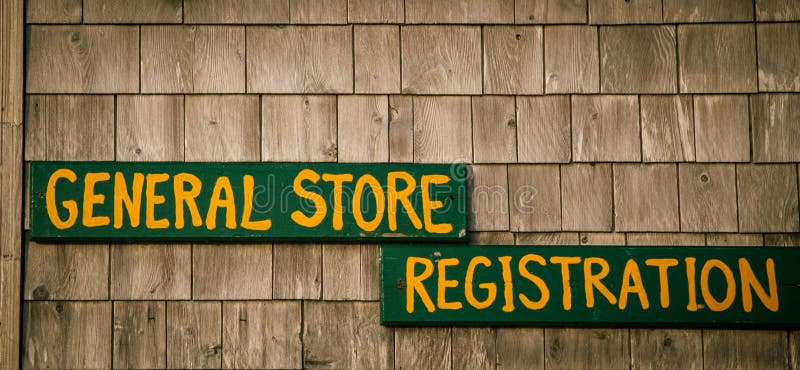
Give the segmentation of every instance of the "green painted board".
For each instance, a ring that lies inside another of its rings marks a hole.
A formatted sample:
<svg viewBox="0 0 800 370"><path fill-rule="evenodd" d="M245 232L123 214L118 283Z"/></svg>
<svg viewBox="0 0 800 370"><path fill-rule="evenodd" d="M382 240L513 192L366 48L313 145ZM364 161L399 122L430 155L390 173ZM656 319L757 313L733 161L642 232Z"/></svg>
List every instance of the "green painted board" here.
<svg viewBox="0 0 800 370"><path fill-rule="evenodd" d="M719 247L516 246L439 245L384 245L380 249L381 287L381 322L385 325L522 325L543 326L558 325L623 326L798 327L800 323L800 248Z"/></svg>
<svg viewBox="0 0 800 370"><path fill-rule="evenodd" d="M166 162L30 162L30 239L41 241L238 241L305 240L356 241L411 240L461 241L467 239L466 202L466 169L464 165L424 164L182 163Z"/></svg>

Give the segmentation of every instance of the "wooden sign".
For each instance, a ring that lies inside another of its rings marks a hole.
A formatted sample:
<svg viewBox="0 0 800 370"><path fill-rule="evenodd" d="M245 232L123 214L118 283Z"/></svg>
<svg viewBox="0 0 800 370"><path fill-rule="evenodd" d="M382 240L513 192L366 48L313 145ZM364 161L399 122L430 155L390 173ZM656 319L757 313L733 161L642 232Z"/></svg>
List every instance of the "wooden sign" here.
<svg viewBox="0 0 800 370"><path fill-rule="evenodd" d="M466 169L464 165L391 164L198 163L49 162L31 162L30 236L32 240L51 241L209 241L231 240L244 241L280 240L410 240L422 238L431 240L454 241L466 239Z"/></svg>
<svg viewBox="0 0 800 370"><path fill-rule="evenodd" d="M532 325L659 326L734 326L797 327L800 322L800 248L679 247L481 246L459 245L389 245L380 247L381 287L381 322L390 325Z"/></svg>

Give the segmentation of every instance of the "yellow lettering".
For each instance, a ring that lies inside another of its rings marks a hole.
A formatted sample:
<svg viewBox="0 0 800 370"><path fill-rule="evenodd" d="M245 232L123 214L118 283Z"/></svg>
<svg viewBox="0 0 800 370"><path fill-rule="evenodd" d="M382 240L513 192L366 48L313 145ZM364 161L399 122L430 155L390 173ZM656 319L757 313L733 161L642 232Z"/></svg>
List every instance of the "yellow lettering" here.
<svg viewBox="0 0 800 370"><path fill-rule="evenodd" d="M407 284L406 289L406 309L408 313L414 313L414 293L417 292L428 312L435 312L435 307L422 282L431 276L434 270L433 263L428 258L412 257L408 257L406 264L406 280ZM423 272L419 275L415 275L415 264L422 264L424 268Z"/></svg>
<svg viewBox="0 0 800 370"><path fill-rule="evenodd" d="M749 263L746 259L740 258L738 262L741 276L742 284L743 307L746 312L752 312L753 302L751 288L757 295L766 308L773 312L777 312L779 308L779 303L777 285L775 275L774 261L771 257L766 260L766 269L770 294L768 295L759 281L757 280Z"/></svg>
<svg viewBox="0 0 800 370"><path fill-rule="evenodd" d="M563 293L562 300L564 310L571 310L571 293L570 278L569 265L574 264L580 263L581 259L580 257L572 257L554 256L550 258L550 262L554 264L561 264L561 270Z"/></svg>
<svg viewBox="0 0 800 370"><path fill-rule="evenodd" d="M342 195L344 182L349 182L353 180L353 176L350 174L340 174L336 175L332 174L323 174L322 177L323 181L329 182L333 182L333 197L334 201L333 208L333 228L336 230L342 230L343 226L343 204Z"/></svg>
<svg viewBox="0 0 800 370"><path fill-rule="evenodd" d="M160 174L148 174L146 177L146 192L145 196L146 210L146 220L145 224L148 229L163 229L169 227L169 220L163 219L155 220L155 207L156 205L165 203L165 196L155 194L155 186L159 183L168 181L169 175L165 173Z"/></svg>
<svg viewBox="0 0 800 370"><path fill-rule="evenodd" d="M105 200L105 196L101 194L95 194L94 189L96 183L110 180L110 174L106 172L100 173L86 173L84 180L83 214L82 221L84 226L89 227L96 227L110 225L110 218L106 216L93 216L93 209L95 204L103 204Z"/></svg>
<svg viewBox="0 0 800 370"><path fill-rule="evenodd" d="M46 193L46 207L49 218L52 224L58 229L63 230L72 227L77 219L78 215L78 209L77 202L73 200L66 200L62 202L62 206L68 210L68 216L66 220L62 220L58 214L55 189L58 180L63 178L73 183L77 180L77 176L72 170L66 169L58 169L52 173L48 181Z"/></svg>
<svg viewBox="0 0 800 370"><path fill-rule="evenodd" d="M353 216L357 225L364 231L374 231L381 223L385 207L385 197L381 185L376 178L369 174L365 174L359 178L355 186L353 202ZM375 218L371 221L365 221L361 208L361 199L365 185L367 184L371 187L373 196L375 197L376 203L376 213Z"/></svg>
<svg viewBox="0 0 800 370"><path fill-rule="evenodd" d="M504 298L505 302L502 308L503 312L513 312L515 308L514 304L513 291L513 283L511 271L510 266L511 256L502 256L497 258L500 261L502 269L502 275L504 283Z"/></svg>
<svg viewBox="0 0 800 370"><path fill-rule="evenodd" d="M708 307L713 311L722 311L730 307L735 298L736 290L736 285L732 271L725 263L717 259L709 259L704 265L701 271L701 294ZM727 285L725 298L721 302L716 300L714 296L711 294L709 284L709 275L712 268L717 268L722 272L725 278Z"/></svg>
<svg viewBox="0 0 800 370"><path fill-rule="evenodd" d="M476 256L471 259L466 272L465 281L465 297L468 303L473 307L480 310L488 307L493 303L496 298L497 289L495 283L480 283L478 287L487 291L487 297L484 301L480 301L475 298L473 290L473 282L475 269L479 264L487 267L491 267L491 261L487 258L483 256Z"/></svg>
<svg viewBox="0 0 800 370"><path fill-rule="evenodd" d="M670 258L653 258L644 261L647 266L657 267L659 272L660 300L660 304L662 308L668 308L670 303L668 276L667 272L669 267L673 267L678 265L678 260Z"/></svg>
<svg viewBox="0 0 800 370"><path fill-rule="evenodd" d="M637 293L642 307L646 311L649 307L649 303L643 283L638 265L633 259L629 259L626 264L623 272L622 283L619 300L619 308L624 310L627 306L628 296L631 293Z"/></svg>
<svg viewBox="0 0 800 370"><path fill-rule="evenodd" d="M518 296L522 304L527 308L531 310L538 310L544 308L548 302L550 297L549 289L544 281L539 277L531 273L527 268L527 264L532 261L544 266L546 265L546 261L542 256L534 254L527 254L520 259L518 268L521 276L535 284L542 294L538 301L532 301L522 293L519 293Z"/></svg>
<svg viewBox="0 0 800 370"><path fill-rule="evenodd" d="M455 310L462 308L462 304L459 302L446 302L446 288L454 288L458 286L458 280L446 280L446 266L455 266L459 264L458 258L444 258L437 261L438 273L437 307L440 309Z"/></svg>
<svg viewBox="0 0 800 370"><path fill-rule="evenodd" d="M410 196L413 192L416 186L416 181L409 173L402 171L394 171L388 173L387 180L387 187L386 191L388 215L389 227L391 231L397 231L397 202L399 201L406 212L413 226L418 230L422 228L422 224L411 203ZM397 191L397 179L403 180L407 186L401 191Z"/></svg>
<svg viewBox="0 0 800 370"><path fill-rule="evenodd" d="M696 267L695 269L696 258L690 257L685 258L688 289L688 299L687 310L693 312L698 310L699 308L696 297Z"/></svg>
<svg viewBox="0 0 800 370"><path fill-rule="evenodd" d="M136 228L140 225L141 206L141 202L144 183L144 175L140 173L134 173L131 194L128 191L126 181L122 172L115 172L114 189L114 228L119 229L123 226L123 205L127 211L132 227Z"/></svg>
<svg viewBox="0 0 800 370"><path fill-rule="evenodd" d="M226 221L225 224L227 229L236 229L236 224L235 203L231 184L229 178L225 176L221 176L217 178L214 188L213 188L206 220L206 225L207 229L212 230L216 228L216 221L217 213L219 208L225 208ZM225 193L225 197L221 199L223 190Z"/></svg>
<svg viewBox="0 0 800 370"><path fill-rule="evenodd" d="M200 194L202 187L202 183L200 179L194 175L186 173L177 173L173 179L173 187L175 199L175 226L178 230L184 228L184 203L188 207L192 222L193 227L199 227L204 224L196 203L196 199ZM185 183L191 186L189 190L186 190Z"/></svg>
<svg viewBox="0 0 800 370"><path fill-rule="evenodd" d="M252 175L243 175L244 198L243 213L241 225L244 229L261 231L265 231L271 229L271 220L267 219L259 221L252 221L251 218L253 208L254 194L254 179Z"/></svg>
<svg viewBox="0 0 800 370"><path fill-rule="evenodd" d="M421 179L421 185L423 204L423 217L426 231L433 233L444 234L452 231L452 225L448 223L437 224L433 224L431 215L432 211L440 208L444 205L441 201L434 201L430 199L430 184L444 184L449 182L450 178L444 175L423 175Z"/></svg>
<svg viewBox="0 0 800 370"><path fill-rule="evenodd" d="M595 306L594 291L594 287L613 305L617 303L616 298L610 291L601 281L604 278L608 275L610 269L608 263L605 259L597 257L587 257L584 261L585 292L586 300L586 304L589 309ZM596 274L592 273L592 265L599 265L602 269Z"/></svg>
<svg viewBox="0 0 800 370"><path fill-rule="evenodd" d="M320 194L309 191L303 188L302 183L305 179L315 184L319 181L320 177L315 171L308 169L302 169L295 178L293 184L293 191L300 197L311 200L315 206L315 212L310 218L298 210L294 211L290 216L293 221L297 224L305 227L312 228L318 226L324 219L327 213L327 206L324 199Z"/></svg>

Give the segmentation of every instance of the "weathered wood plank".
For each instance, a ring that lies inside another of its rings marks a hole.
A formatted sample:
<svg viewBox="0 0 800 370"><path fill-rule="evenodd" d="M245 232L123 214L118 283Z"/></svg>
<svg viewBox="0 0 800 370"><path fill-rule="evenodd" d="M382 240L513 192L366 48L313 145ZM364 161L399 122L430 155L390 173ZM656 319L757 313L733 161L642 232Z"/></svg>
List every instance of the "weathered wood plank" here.
<svg viewBox="0 0 800 370"><path fill-rule="evenodd" d="M763 234L764 242L764 246L790 247L796 247L800 246L800 234L796 233L780 234L769 233L771 234Z"/></svg>
<svg viewBox="0 0 800 370"><path fill-rule="evenodd" d="M764 246L764 234L750 234L728 233L711 233L706 235L706 245L711 246Z"/></svg>
<svg viewBox="0 0 800 370"><path fill-rule="evenodd" d="M347 0L290 0L290 19L292 24L342 24L347 23Z"/></svg>
<svg viewBox="0 0 800 370"><path fill-rule="evenodd" d="M170 301L166 303L167 363L167 368L221 368L222 339L221 335L222 315L222 302Z"/></svg>
<svg viewBox="0 0 800 370"><path fill-rule="evenodd" d="M183 1L179 0L139 0L135 1L121 0L83 0L83 23L131 23L135 24L144 23L181 23L183 19Z"/></svg>
<svg viewBox="0 0 800 370"><path fill-rule="evenodd" d="M401 80L402 92L406 94L482 94L481 70L481 29L476 26L403 26L401 30Z"/></svg>
<svg viewBox="0 0 800 370"><path fill-rule="evenodd" d="M361 244L361 266L360 270L361 300L368 301L377 301L380 297L380 286L379 257L378 244Z"/></svg>
<svg viewBox="0 0 800 370"><path fill-rule="evenodd" d="M662 26L642 26L600 27L600 73L602 77L601 93L677 93L676 73L677 69L676 52L676 40L675 27L670 25Z"/></svg>
<svg viewBox="0 0 800 370"><path fill-rule="evenodd" d="M250 95L228 95L219 96L207 95L205 96L186 96L185 149L185 160L190 161L258 161L260 157L259 146L260 142L258 97Z"/></svg>
<svg viewBox="0 0 800 370"><path fill-rule="evenodd" d="M302 364L302 349L301 336L302 314L301 301L277 301L267 302L263 301L233 302L225 301L223 305L223 366L227 369L290 368L300 368Z"/></svg>
<svg viewBox="0 0 800 370"><path fill-rule="evenodd" d="M631 369L673 368L690 369L702 369L704 365L703 360L701 330L659 329L630 329L631 341Z"/></svg>
<svg viewBox="0 0 800 370"><path fill-rule="evenodd" d="M143 26L141 30L141 88L143 93L245 93L245 28L240 26Z"/></svg>
<svg viewBox="0 0 800 370"><path fill-rule="evenodd" d="M469 97L455 96L421 96L413 98L413 126L414 163L443 163L472 162L473 154L471 129L471 106Z"/></svg>
<svg viewBox="0 0 800 370"><path fill-rule="evenodd" d="M756 15L757 21L787 21L800 20L800 4L793 2L789 2L781 0L755 0Z"/></svg>
<svg viewBox="0 0 800 370"><path fill-rule="evenodd" d="M262 160L279 162L284 161L328 162L337 160L337 106L336 97L332 96L262 96L262 130L264 134L261 140Z"/></svg>
<svg viewBox="0 0 800 370"><path fill-rule="evenodd" d="M789 368L793 370L800 369L800 331L789 331L790 350L790 355Z"/></svg>
<svg viewBox="0 0 800 370"><path fill-rule="evenodd" d="M289 23L290 15L289 0L193 0L184 2L184 21L189 24L193 23L258 24Z"/></svg>
<svg viewBox="0 0 800 370"><path fill-rule="evenodd" d="M62 368L100 369L111 367L112 345L112 302L27 302L24 307L24 341L22 359L22 368L29 369Z"/></svg>
<svg viewBox="0 0 800 370"><path fill-rule="evenodd" d="M354 26L355 93L400 93L400 61L399 30L398 26L389 26L377 25L375 26Z"/></svg>
<svg viewBox="0 0 800 370"><path fill-rule="evenodd" d="M509 197L507 176L508 172L507 165L473 165L472 170L472 182L468 188L471 193L469 205L471 209L469 220L469 229L477 231L504 231L509 230L509 220L508 205Z"/></svg>
<svg viewBox="0 0 800 370"><path fill-rule="evenodd" d="M404 95L393 95L389 97L389 162L396 163L410 163L414 161L413 154L414 146L413 101L413 97Z"/></svg>
<svg viewBox="0 0 800 370"><path fill-rule="evenodd" d="M552 162L565 163L570 161L571 155L570 119L571 115L570 101L568 96L545 96L539 97L521 96L516 98L517 108L517 147L518 163L547 163Z"/></svg>
<svg viewBox="0 0 800 370"><path fill-rule="evenodd" d="M446 1L412 0L405 0L405 22L411 24L418 23L429 24L452 23L514 23L514 0L468 0Z"/></svg>
<svg viewBox="0 0 800 370"><path fill-rule="evenodd" d="M257 93L351 93L353 89L353 50L351 26L290 26L288 27L249 27L246 35L248 48L247 59L247 91Z"/></svg>
<svg viewBox="0 0 800 370"><path fill-rule="evenodd" d="M545 369L545 362L544 329L538 328L496 328L496 366L497 370L510 369Z"/></svg>
<svg viewBox="0 0 800 370"><path fill-rule="evenodd" d="M349 95L337 97L338 107L337 111L338 117L338 159L339 163L387 162L389 158L389 136L388 97L381 95Z"/></svg>
<svg viewBox="0 0 800 370"><path fill-rule="evenodd" d="M584 93L599 93L599 65L598 32L596 27L582 26L544 26L545 92L549 94Z"/></svg>
<svg viewBox="0 0 800 370"><path fill-rule="evenodd" d="M542 233L515 233L515 245L577 245L579 241L579 234L576 232L546 232Z"/></svg>
<svg viewBox="0 0 800 370"><path fill-rule="evenodd" d="M360 246L351 244L335 244L327 243L322 245L322 300L360 300L363 293L361 267L362 259Z"/></svg>
<svg viewBox="0 0 800 370"><path fill-rule="evenodd" d="M323 302L305 301L304 306L304 326L303 331L304 367L332 369L352 368L384 369L391 368L394 363L394 329L379 324L380 308L378 302Z"/></svg>
<svg viewBox="0 0 800 370"><path fill-rule="evenodd" d="M510 230L516 232L543 231L560 231L562 225L559 166L555 165L511 165L508 169L508 187L510 214Z"/></svg>
<svg viewBox="0 0 800 370"><path fill-rule="evenodd" d="M510 232L471 232L470 235L470 244L479 245L505 245L514 244L514 233Z"/></svg>
<svg viewBox="0 0 800 370"><path fill-rule="evenodd" d="M483 54L484 64L483 79L484 93L489 94L543 94L543 32L541 27L529 26L486 26L483 30Z"/></svg>
<svg viewBox="0 0 800 370"><path fill-rule="evenodd" d="M515 0L515 23L519 24L532 23L538 24L571 23L586 23L587 19L587 0Z"/></svg>
<svg viewBox="0 0 800 370"><path fill-rule="evenodd" d="M192 253L192 299L272 299L272 271L273 253L271 244L245 244L241 245L195 244Z"/></svg>
<svg viewBox="0 0 800 370"><path fill-rule="evenodd" d="M678 25L678 40L679 84L681 93L715 93L754 92L758 89L757 82L756 51L755 28L753 24L722 24L718 25Z"/></svg>
<svg viewBox="0 0 800 370"><path fill-rule="evenodd" d="M613 245L626 245L626 234L622 233L615 233L580 233L580 245L596 245L600 246Z"/></svg>
<svg viewBox="0 0 800 370"><path fill-rule="evenodd" d="M401 0L348 0L348 21L351 23L404 23L405 15L404 5L405 1Z"/></svg>
<svg viewBox="0 0 800 370"><path fill-rule="evenodd" d="M30 93L134 93L139 92L139 32L137 26L31 26L29 34L27 60L26 91Z"/></svg>
<svg viewBox="0 0 800 370"><path fill-rule="evenodd" d="M637 162L641 160L641 138L639 126L639 105L637 96L623 95L594 96L572 95L572 155L573 161L582 162L607 161L616 162Z"/></svg>
<svg viewBox="0 0 800 370"><path fill-rule="evenodd" d="M797 149L800 145L800 125L795 124L800 120L800 94L760 94L750 96L750 107L753 148L753 162L795 162L800 161L800 153Z"/></svg>
<svg viewBox="0 0 800 370"><path fill-rule="evenodd" d="M675 164L614 164L613 169L614 180L615 222L615 231L658 231L663 232L679 230L678 188L677 169Z"/></svg>
<svg viewBox="0 0 800 370"><path fill-rule="evenodd" d="M626 1L608 0L588 0L589 14L589 24L624 24L631 23L635 24L650 23L660 23L662 20L662 1L654 0Z"/></svg>
<svg viewBox="0 0 800 370"><path fill-rule="evenodd" d="M750 137L748 97L744 95L694 95L695 141L698 162L750 162Z"/></svg>
<svg viewBox="0 0 800 370"><path fill-rule="evenodd" d="M695 160L695 141L693 101L691 96L685 95L642 95L640 99L640 105L642 133L642 161L647 162L690 162Z"/></svg>
<svg viewBox="0 0 800 370"><path fill-rule="evenodd" d="M663 17L665 23L693 23L716 22L752 22L754 19L754 13L753 0L738 0L728 1L721 3L715 0L663 0Z"/></svg>
<svg viewBox="0 0 800 370"><path fill-rule="evenodd" d="M30 24L43 23L80 23L82 20L82 0L28 0L26 3L26 22Z"/></svg>
<svg viewBox="0 0 800 370"><path fill-rule="evenodd" d="M116 160L123 161L182 161L184 154L184 96L170 95L121 95L117 97L116 126Z"/></svg>
<svg viewBox="0 0 800 370"><path fill-rule="evenodd" d="M472 129L472 137L474 148L474 163L504 163L515 162L517 157L516 130L515 98L510 96L477 96L472 98L472 112L473 116Z"/></svg>
<svg viewBox="0 0 800 370"><path fill-rule="evenodd" d="M153 245L139 244L112 244L111 249L111 299L191 299L191 250L189 244L157 244Z"/></svg>
<svg viewBox="0 0 800 370"><path fill-rule="evenodd" d="M679 176L680 212L681 226L680 230L684 232L734 232L738 231L737 220L736 179L734 165L714 164L680 164L678 168Z"/></svg>
<svg viewBox="0 0 800 370"><path fill-rule="evenodd" d="M299 244L275 243L273 251L273 299L320 299L322 287L322 247L318 244Z"/></svg>
<svg viewBox="0 0 800 370"><path fill-rule="evenodd" d="M496 360L497 354L495 329L490 327L459 327L457 328L452 328L452 353L453 361L452 365L454 369L495 369Z"/></svg>
<svg viewBox="0 0 800 370"><path fill-rule="evenodd" d="M165 302L159 301L144 301L140 302L122 301L115 301L113 305L113 368L122 368L138 369L151 368L166 368L166 315Z"/></svg>
<svg viewBox="0 0 800 370"><path fill-rule="evenodd" d="M93 95L33 95L28 97L26 105L27 120L25 156L26 160L98 160L109 161L114 159L114 97ZM93 135L84 135L89 131Z"/></svg>
<svg viewBox="0 0 800 370"><path fill-rule="evenodd" d="M452 340L451 328L443 327L428 327L406 328L399 327L395 329L395 359L394 366L398 369L446 369L451 368L452 360L452 350L451 346Z"/></svg>
<svg viewBox="0 0 800 370"><path fill-rule="evenodd" d="M737 165L738 206L739 212L739 232L800 232L800 222L798 212L798 185L797 170L794 165Z"/></svg>
<svg viewBox="0 0 800 370"><path fill-rule="evenodd" d="M107 244L89 245L51 244L41 244L30 241L27 246L25 277L25 291L24 296L26 300L103 300L109 298L109 249Z"/></svg>
<svg viewBox="0 0 800 370"><path fill-rule="evenodd" d="M670 246L701 246L705 245L705 239L703 234L697 233L665 233L660 232L656 233L627 233L626 235L627 245L636 246L651 246L655 245Z"/></svg>
<svg viewBox="0 0 800 370"><path fill-rule="evenodd" d="M704 369L731 369L735 368L764 369L775 369L786 368L789 360L788 337L786 331L740 330L703 330L703 359Z"/></svg>
<svg viewBox="0 0 800 370"><path fill-rule="evenodd" d="M560 166L562 210L562 229L574 231L612 231L613 190L612 185L612 173L610 164L577 164L565 165Z"/></svg>
<svg viewBox="0 0 800 370"><path fill-rule="evenodd" d="M629 367L630 360L628 331L611 329L550 328L545 328L545 369L589 369L593 368L616 369Z"/></svg>

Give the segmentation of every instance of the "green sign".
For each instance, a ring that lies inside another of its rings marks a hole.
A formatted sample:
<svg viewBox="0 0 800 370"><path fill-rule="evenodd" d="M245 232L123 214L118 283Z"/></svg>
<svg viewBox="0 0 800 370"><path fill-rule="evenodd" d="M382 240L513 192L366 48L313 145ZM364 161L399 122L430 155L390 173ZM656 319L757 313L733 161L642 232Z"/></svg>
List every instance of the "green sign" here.
<svg viewBox="0 0 800 370"><path fill-rule="evenodd" d="M800 322L800 248L683 247L478 246L462 245L389 245L380 247L381 285L381 322L388 325L523 325L731 326L797 327Z"/></svg>
<svg viewBox="0 0 800 370"><path fill-rule="evenodd" d="M34 241L171 241L354 240L411 240L423 238L427 240L452 241L466 240L466 169L465 165L392 164L208 163L126 162L31 162L30 238Z"/></svg>

